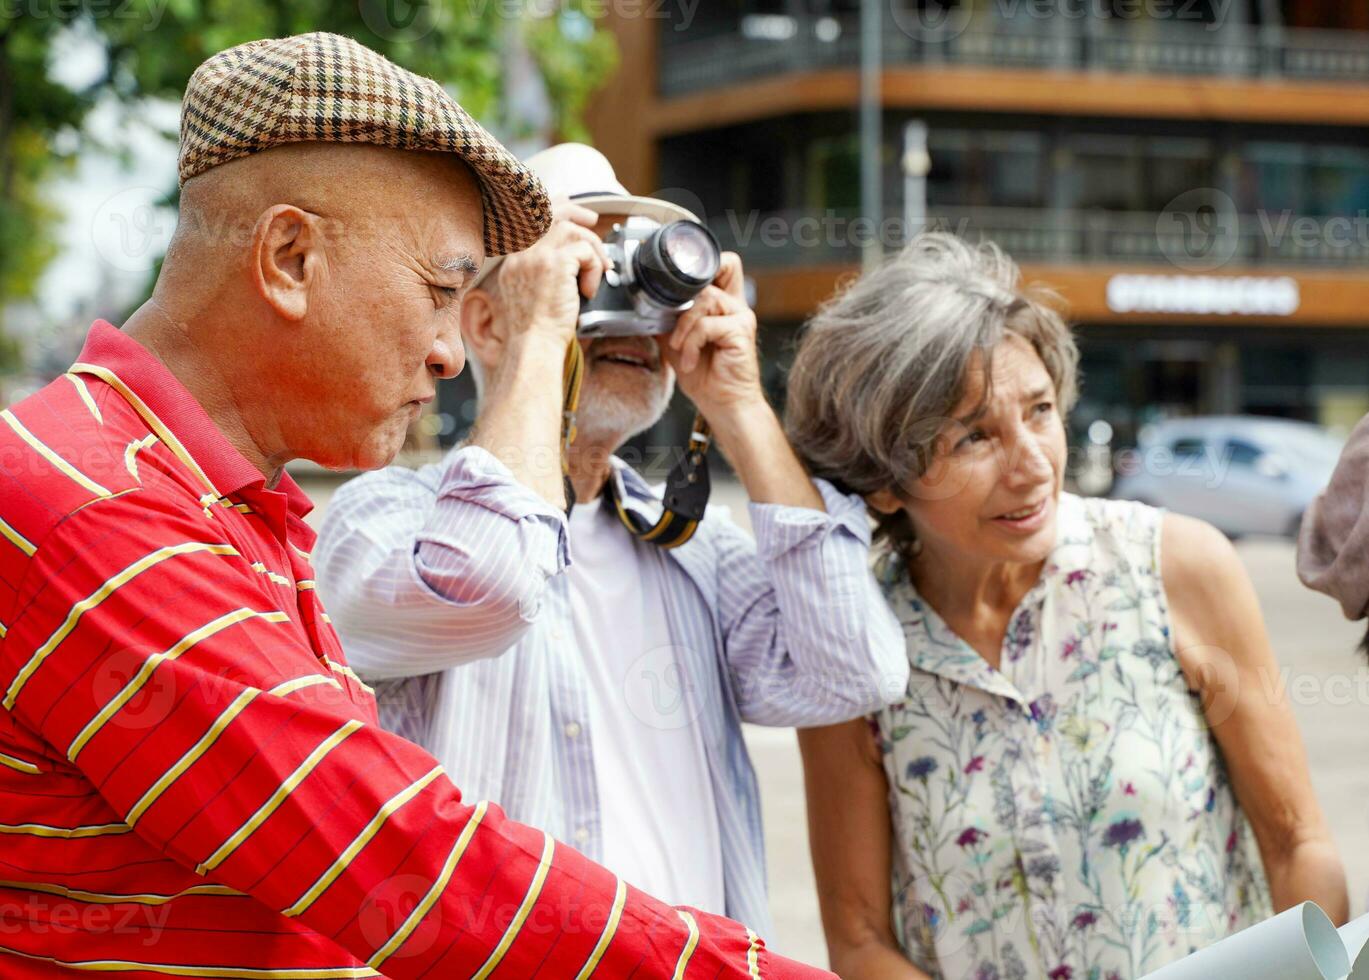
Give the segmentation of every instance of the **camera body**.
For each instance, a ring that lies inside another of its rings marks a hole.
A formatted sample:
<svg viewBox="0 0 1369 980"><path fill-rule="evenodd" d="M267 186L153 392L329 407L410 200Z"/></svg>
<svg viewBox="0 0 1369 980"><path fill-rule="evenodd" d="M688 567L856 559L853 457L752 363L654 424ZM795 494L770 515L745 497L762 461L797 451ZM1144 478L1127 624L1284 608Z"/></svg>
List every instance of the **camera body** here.
<svg viewBox="0 0 1369 980"><path fill-rule="evenodd" d="M680 314L691 307L695 297L716 277L720 265L721 251L716 239L707 228L695 221L682 220L645 227L624 219L603 240L615 267L607 271L593 299L582 298L577 327L578 336L589 338L665 334L672 331Z"/></svg>

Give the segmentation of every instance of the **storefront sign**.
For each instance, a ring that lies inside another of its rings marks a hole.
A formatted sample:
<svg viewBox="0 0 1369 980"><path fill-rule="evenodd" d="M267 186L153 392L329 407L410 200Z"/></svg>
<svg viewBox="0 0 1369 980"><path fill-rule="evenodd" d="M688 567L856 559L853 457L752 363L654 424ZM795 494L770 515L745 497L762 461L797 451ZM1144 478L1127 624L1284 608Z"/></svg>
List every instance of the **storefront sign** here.
<svg viewBox="0 0 1369 980"><path fill-rule="evenodd" d="M1122 274L1109 278L1106 288L1108 309L1117 313L1258 316L1291 316L1299 309L1300 291L1298 282L1290 277L1151 275Z"/></svg>

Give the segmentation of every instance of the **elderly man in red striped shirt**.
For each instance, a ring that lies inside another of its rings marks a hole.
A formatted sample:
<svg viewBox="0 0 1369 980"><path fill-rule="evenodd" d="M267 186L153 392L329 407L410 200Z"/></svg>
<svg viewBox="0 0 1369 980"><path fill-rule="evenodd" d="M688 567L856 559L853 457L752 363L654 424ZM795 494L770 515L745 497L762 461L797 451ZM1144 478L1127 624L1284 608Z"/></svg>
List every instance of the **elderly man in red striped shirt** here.
<svg viewBox="0 0 1369 980"><path fill-rule="evenodd" d="M542 185L430 80L415 77L346 38L318 34L246 44L209 59L191 78L182 112L181 220L152 298L120 329L98 321L71 371L0 416L0 976L10 980L102 972L139 980L168 976L230 978L826 977L774 955L743 924L652 900L543 832L507 820L495 805L467 802L430 755L377 726L374 699L351 671L313 587L306 499L281 468L292 457L373 468L392 459L417 409L464 364L455 311L485 256L524 248L544 234L551 215Z"/></svg>

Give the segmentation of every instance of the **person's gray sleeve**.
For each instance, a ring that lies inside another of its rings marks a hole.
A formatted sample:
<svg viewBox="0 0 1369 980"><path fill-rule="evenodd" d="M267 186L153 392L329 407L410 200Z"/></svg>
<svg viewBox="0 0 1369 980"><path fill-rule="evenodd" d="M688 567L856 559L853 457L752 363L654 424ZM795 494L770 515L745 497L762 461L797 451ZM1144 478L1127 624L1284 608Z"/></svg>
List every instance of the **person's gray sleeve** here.
<svg viewBox="0 0 1369 980"><path fill-rule="evenodd" d="M416 471L396 466L366 474L343 485L331 500L314 554L319 592L342 639L351 665L367 678L383 679L431 673L479 658L496 656L515 644L538 613L549 578L567 567L565 515L515 479L509 469L483 448L468 446L451 451L442 463Z"/></svg>
<svg viewBox="0 0 1369 980"><path fill-rule="evenodd" d="M719 526L714 532L718 551L719 612L733 688L743 719L762 725L803 727L837 723L876 711L901 696L910 673L901 629L868 568L871 532L865 505L859 496L844 496L823 480L815 480L828 511L768 504L750 504L755 542L734 525Z"/></svg>

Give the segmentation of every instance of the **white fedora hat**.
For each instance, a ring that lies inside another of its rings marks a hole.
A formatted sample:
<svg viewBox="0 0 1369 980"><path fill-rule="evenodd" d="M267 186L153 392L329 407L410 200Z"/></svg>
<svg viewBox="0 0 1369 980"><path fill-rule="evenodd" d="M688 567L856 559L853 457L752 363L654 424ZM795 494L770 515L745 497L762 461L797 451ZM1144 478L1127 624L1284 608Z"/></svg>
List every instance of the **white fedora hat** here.
<svg viewBox="0 0 1369 980"><path fill-rule="evenodd" d="M541 179L553 203L559 199L568 199L602 215L641 217L663 225L679 220L699 221L698 217L688 209L664 200L630 194L618 179L609 160L595 148L582 143L562 143L540 151L524 161L525 166ZM504 256L494 256L487 259L475 281L476 286L499 265Z"/></svg>

